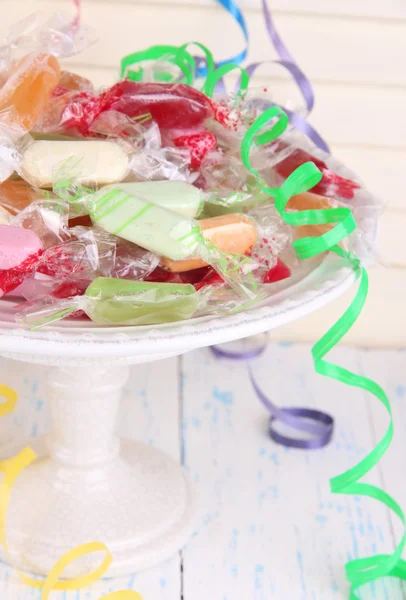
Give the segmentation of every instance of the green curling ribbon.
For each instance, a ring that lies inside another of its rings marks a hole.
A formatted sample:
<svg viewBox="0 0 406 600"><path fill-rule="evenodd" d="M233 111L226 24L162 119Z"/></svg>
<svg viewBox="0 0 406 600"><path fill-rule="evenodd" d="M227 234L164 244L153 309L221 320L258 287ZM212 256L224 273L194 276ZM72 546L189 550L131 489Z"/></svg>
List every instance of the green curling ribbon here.
<svg viewBox="0 0 406 600"><path fill-rule="evenodd" d="M180 47L180 48L187 51L188 47L191 45L198 47L204 54L206 59L207 77L214 72L216 67L214 58L212 52L205 46L199 42L189 42Z"/></svg>
<svg viewBox="0 0 406 600"><path fill-rule="evenodd" d="M238 64L228 63L217 68L216 67L213 55L207 47L198 42L189 42L178 47L170 45L158 45L149 47L145 50L136 52L123 57L120 64L120 78L125 77L134 81L143 81L145 71L141 66L138 70L130 69L133 65L147 61L166 61L176 65L180 69L184 76L184 83L192 86L194 83L196 66L194 57L188 52L188 47L192 45L197 47L205 54L207 69L207 74L200 91L212 98L217 84L226 74L233 70L238 69L241 73L237 94L240 95L244 94L248 88L250 77L249 73ZM167 82L174 82L173 76L168 73L161 73L156 75L156 80Z"/></svg>
<svg viewBox="0 0 406 600"><path fill-rule="evenodd" d="M368 378L354 373L340 366L325 360L326 356L353 326L361 312L368 295L368 273L355 255L343 249L339 243L355 230L356 222L349 208L335 208L316 210L305 210L298 212L289 212L284 209L292 196L311 189L321 178L321 173L312 162L305 163L296 169L279 188L268 187L261 179L259 174L250 164L250 152L253 146L266 144L276 139L285 131L288 124L288 117L279 107L270 107L248 129L241 145L241 155L244 165L256 178L261 189L275 198L275 206L284 221L292 226L330 224L337 225L319 237L309 237L297 240L293 244L298 257L302 259L317 255L328 250L347 260L359 282L358 289L350 305L344 313L319 341L312 348L312 355L316 372L348 385L368 391L380 401L389 413L390 421L386 433L374 449L355 466L329 481L332 493L351 494L372 498L381 502L398 516L404 526L404 533L394 552L353 560L347 563L345 568L347 577L351 585L349 600L359 600L357 589L369 582L388 576L392 576L406 580L406 562L401 558L406 542L406 521L404 513L400 506L392 497L379 487L360 481L380 460L391 443L393 436L393 422L390 402L384 390L375 382ZM269 124L270 128L262 132Z"/></svg>
<svg viewBox="0 0 406 600"><path fill-rule="evenodd" d="M228 63L221 66L213 72L209 72L207 76L206 80L202 88L202 92L204 92L207 96L212 97L214 93L216 85L225 75L234 70L237 69L241 72L238 95L244 94L248 88L250 77L247 71L239 65L232 63Z"/></svg>
<svg viewBox="0 0 406 600"><path fill-rule="evenodd" d="M143 51L133 53L126 56L121 60L120 67L120 76L135 81L143 81L144 69L132 70L128 68L135 64L146 61L151 61L164 60L176 65L182 72L185 78L185 83L192 86L194 81L195 63L194 59L186 49L188 44L180 47L169 45L160 45L152 46ZM167 82L173 79L170 75L165 73L160 75L159 79Z"/></svg>

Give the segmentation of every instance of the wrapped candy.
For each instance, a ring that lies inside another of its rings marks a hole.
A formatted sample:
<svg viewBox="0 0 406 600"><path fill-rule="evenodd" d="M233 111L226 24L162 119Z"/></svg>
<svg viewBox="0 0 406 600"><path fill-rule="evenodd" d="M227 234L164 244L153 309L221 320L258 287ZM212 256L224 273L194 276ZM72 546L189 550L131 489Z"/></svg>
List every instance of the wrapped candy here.
<svg viewBox="0 0 406 600"><path fill-rule="evenodd" d="M40 238L44 248L48 248L61 243L68 238L67 230L69 206L65 203L57 202L51 199L45 199L32 203L17 215L10 220L11 224L14 226L20 227L33 232Z"/></svg>
<svg viewBox="0 0 406 600"><path fill-rule="evenodd" d="M45 107L54 89L58 83L60 75L60 69L58 61L52 54L42 53L33 53L24 57L16 66L0 91L0 111L12 107L14 115L26 130L31 130L34 124Z"/></svg>
<svg viewBox="0 0 406 600"><path fill-rule="evenodd" d="M54 89L52 93L52 97L57 97L72 91L82 91L93 92L94 88L92 82L88 79L79 75L66 70L62 70L59 78L58 85Z"/></svg>
<svg viewBox="0 0 406 600"><path fill-rule="evenodd" d="M212 103L206 96L197 90L183 84L146 83L124 80L98 95L82 92L71 97L64 108L60 117L59 129L66 131L76 131L85 136L89 134L91 126L97 117L107 111L117 111L134 119L148 115L157 123L161 129L181 131L203 126L204 121L214 114Z"/></svg>
<svg viewBox="0 0 406 600"><path fill-rule="evenodd" d="M338 174L333 172L328 168L326 163L305 151L300 148L295 148L289 155L276 165L276 172L285 179L299 166L308 161L312 161L322 173L322 178L320 182L309 191L314 193L331 198L342 198L350 201L354 196L354 191L360 187L357 183L345 178Z"/></svg>
<svg viewBox="0 0 406 600"><path fill-rule="evenodd" d="M13 215L17 214L29 206L33 201L38 200L44 197L43 193L39 190L33 188L28 184L21 180L9 179L0 184L0 206Z"/></svg>
<svg viewBox="0 0 406 600"><path fill-rule="evenodd" d="M17 320L28 323L33 327L37 327L46 323L50 323L78 310L82 310L98 325L146 325L170 322L190 318L196 312L198 305L198 295L192 285L182 284L143 282L103 278L96 278L86 290L84 296L75 296L64 301L56 302L54 298L44 297L41 302L42 306L34 311L18 313Z"/></svg>
<svg viewBox="0 0 406 600"><path fill-rule="evenodd" d="M249 253L256 243L258 234L255 225L250 219L243 215L237 214L231 214L222 216L201 220L199 222L204 238L208 240L223 252L232 254L243 255ZM191 257L183 260L173 260L166 258L163 259L163 265L172 272L183 272L200 268L205 265L204 259Z"/></svg>
<svg viewBox="0 0 406 600"><path fill-rule="evenodd" d="M83 294L92 281L98 277L106 277L135 280L145 280L157 267L159 263L159 257L141 248L102 231L83 227L76 227L68 230L69 239L63 243L48 248L38 257L28 279L14 292L32 301L47 295L57 299Z"/></svg>
<svg viewBox="0 0 406 600"><path fill-rule="evenodd" d="M187 218L195 218L201 213L204 203L204 195L198 188L185 182L179 181L162 180L159 181L123 183L107 186L103 188L103 194L107 194L111 191L118 190L131 197L139 197L144 199L150 203L161 206L168 210L172 211Z"/></svg>
<svg viewBox="0 0 406 600"><path fill-rule="evenodd" d="M0 297L16 289L33 270L43 250L42 242L35 233L28 230L17 227L6 225L0 225Z"/></svg>
<svg viewBox="0 0 406 600"><path fill-rule="evenodd" d="M38 262L36 272L53 277L55 281L85 282L86 286L98 277L126 278L136 280L145 278L159 265L159 257L133 244L129 244L124 240L108 234L102 230L95 230L83 227L76 227L68 231L70 238L67 242L50 248L45 251Z"/></svg>
<svg viewBox="0 0 406 600"><path fill-rule="evenodd" d="M105 140L59 141L40 140L32 142L23 153L20 168L22 176L33 185L39 188L51 188L57 176L58 166L65 165L72 157L71 168L77 169L76 178L81 185L104 185L122 180L128 172L128 156L117 143Z"/></svg>

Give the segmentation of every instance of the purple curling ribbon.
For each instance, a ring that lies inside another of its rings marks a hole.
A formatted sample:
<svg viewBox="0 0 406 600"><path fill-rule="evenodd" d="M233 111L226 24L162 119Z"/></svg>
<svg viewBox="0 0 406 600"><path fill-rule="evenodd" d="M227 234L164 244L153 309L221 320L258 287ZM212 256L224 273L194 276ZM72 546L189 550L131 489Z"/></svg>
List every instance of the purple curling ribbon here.
<svg viewBox="0 0 406 600"><path fill-rule="evenodd" d="M281 408L277 406L263 393L254 376L250 364L248 367L251 383L259 399L271 415L268 429L271 439L282 446L309 450L323 448L331 441L334 429L334 419L326 413L315 409L296 407ZM212 345L211 350L216 357L232 360L243 360L248 361L261 355L267 347L265 343L255 348L248 350L231 352ZM275 426L278 422L302 433L310 434L310 439L288 436L278 432Z"/></svg>
<svg viewBox="0 0 406 600"><path fill-rule="evenodd" d="M313 90L310 82L304 73L300 68L291 54L277 31L271 15L271 13L266 0L262 0L262 6L266 28L274 47L281 60L274 62L283 66L291 73L297 84L305 100L308 112L310 113L314 107L315 99Z"/></svg>
<svg viewBox="0 0 406 600"><path fill-rule="evenodd" d="M312 86L308 78L298 65L283 41L276 28L266 0L262 0L262 6L265 24L268 35L280 59L275 61L263 61L251 64L245 69L251 77L259 66L268 63L281 65L290 73L300 90L305 102L308 114L313 110L315 98ZM228 62L233 62L240 65L248 54L249 40L249 35L244 15L234 0L217 0L229 13L239 25L244 36L245 44L244 50L230 59L217 63L217 67ZM306 135L317 147L330 154L329 146L319 133L308 123L306 119L295 113L282 107L289 117L292 124ZM204 58L196 57L197 63L196 73L200 76L207 74L207 63ZM225 93L224 80L220 80L215 89L220 93Z"/></svg>
<svg viewBox="0 0 406 600"><path fill-rule="evenodd" d="M308 115L314 109L315 98L312 86L308 78L300 68L280 36L276 28L269 8L266 0L262 0L262 8L267 32L280 59L275 61L263 61L251 64L246 69L250 76L254 73L259 66L268 63L281 65L291 74L301 92L306 105ZM306 119L295 113L283 107L284 111L288 114L290 121L297 129L301 131L321 149L330 154L329 146L319 133L308 123Z"/></svg>

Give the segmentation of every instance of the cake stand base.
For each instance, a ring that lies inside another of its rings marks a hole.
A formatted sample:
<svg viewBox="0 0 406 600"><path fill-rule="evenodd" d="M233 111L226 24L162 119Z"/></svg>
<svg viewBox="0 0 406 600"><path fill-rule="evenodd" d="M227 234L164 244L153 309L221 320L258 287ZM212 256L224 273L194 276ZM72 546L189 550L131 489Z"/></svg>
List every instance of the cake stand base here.
<svg viewBox="0 0 406 600"><path fill-rule="evenodd" d="M64 553L77 546L92 541L102 541L112 553L113 561L107 575L112 576L146 569L170 557L184 545L193 531L196 509L194 493L186 471L162 452L146 444L115 438L114 433L121 389L126 381L127 367L89 368L50 368L49 382L49 394L53 431L47 438L32 446L41 457L20 475L12 491L7 520L7 537L14 565L28 572L46 575ZM102 561L101 552L78 559L64 571L64 578L74 578L94 570Z"/></svg>
<svg viewBox="0 0 406 600"><path fill-rule="evenodd" d="M26 571L46 575L61 556L70 549L87 541L101 541L106 544L113 556L113 563L107 575L112 576L148 568L170 557L186 543L193 529L195 513L194 495L185 471L163 453L145 444L123 440L121 456L104 467L84 472L78 469L74 474L51 459L40 460L21 475L12 493L8 521L7 534L14 565ZM64 572L65 577L72 578L93 570L101 561L97 554L79 560Z"/></svg>

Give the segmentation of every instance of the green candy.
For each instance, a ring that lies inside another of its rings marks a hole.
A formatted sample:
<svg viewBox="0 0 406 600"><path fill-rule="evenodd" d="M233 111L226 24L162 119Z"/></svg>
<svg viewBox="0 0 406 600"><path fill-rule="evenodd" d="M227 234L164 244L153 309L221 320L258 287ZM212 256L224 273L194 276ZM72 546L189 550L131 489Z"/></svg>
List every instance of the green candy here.
<svg viewBox="0 0 406 600"><path fill-rule="evenodd" d="M198 308L198 294L193 286L189 284L181 284L146 282L109 278L97 278L88 287L85 294L86 302L85 311L94 322L101 325L111 324L136 325L150 325L177 321L191 318Z"/></svg>

